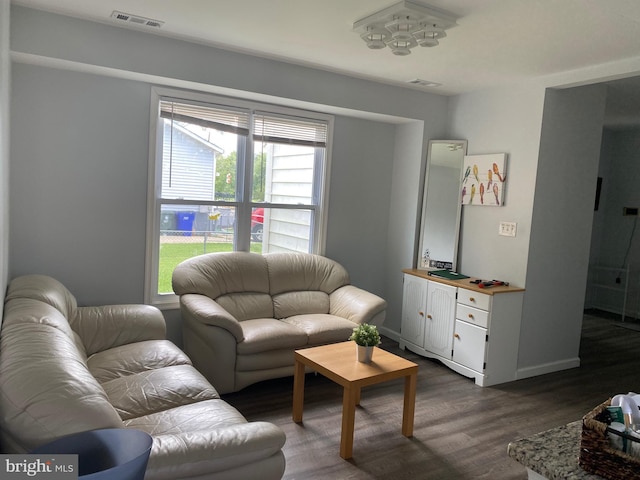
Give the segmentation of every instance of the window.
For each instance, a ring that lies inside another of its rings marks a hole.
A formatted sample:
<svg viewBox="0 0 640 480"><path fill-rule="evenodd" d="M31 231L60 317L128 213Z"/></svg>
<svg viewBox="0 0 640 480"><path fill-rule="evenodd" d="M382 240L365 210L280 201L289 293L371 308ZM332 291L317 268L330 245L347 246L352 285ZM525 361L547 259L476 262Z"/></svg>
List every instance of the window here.
<svg viewBox="0 0 640 480"><path fill-rule="evenodd" d="M175 304L176 299L171 286L171 276L176 265L187 258L206 253L228 251L249 251L259 253L290 251L324 253L326 178L328 174L328 146L332 120L328 115L201 95L155 89L152 98L149 200L147 230L146 294L148 304Z"/></svg>

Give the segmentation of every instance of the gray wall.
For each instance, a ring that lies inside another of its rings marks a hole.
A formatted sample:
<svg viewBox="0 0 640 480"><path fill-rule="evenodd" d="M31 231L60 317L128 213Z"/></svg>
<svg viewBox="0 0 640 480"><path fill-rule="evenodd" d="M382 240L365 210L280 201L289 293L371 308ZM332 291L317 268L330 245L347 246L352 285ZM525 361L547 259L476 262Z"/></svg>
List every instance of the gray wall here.
<svg viewBox="0 0 640 480"><path fill-rule="evenodd" d="M142 302L144 281L146 193L149 137L149 86L137 82L14 63L12 87L10 201L11 277L34 272L55 276L74 293L82 304Z"/></svg>
<svg viewBox="0 0 640 480"><path fill-rule="evenodd" d="M388 248L386 234L390 212L390 195L393 166L389 159L393 158L393 145L395 134L395 126L381 123L345 117L337 117L334 124L334 136L331 174L326 255L343 264L350 273L352 284L365 285L374 292L386 292L386 282L384 257ZM366 140L361 142L353 142L358 138Z"/></svg>
<svg viewBox="0 0 640 480"><path fill-rule="evenodd" d="M605 99L604 87L588 87L556 91L547 89L547 83L541 82L524 82L521 86L473 93L456 98L452 107L452 131L468 137L470 154L507 152L507 181L504 207L463 207L460 270L472 275L503 279L526 288L522 317L518 372L520 378L577 366L591 232L591 223ZM516 238L498 236L498 225L501 220L517 222Z"/></svg>
<svg viewBox="0 0 640 480"><path fill-rule="evenodd" d="M331 174L327 253L345 263L354 283L385 297L390 303L386 327L392 332L399 331L402 284L400 270L412 264L419 204L420 174L424 167L425 139L444 136L448 98L224 51L143 33L13 6L11 11L14 90L11 133L12 137L11 216L11 276L34 272L49 273L67 284L82 304L143 301L147 163L150 85L159 84L270 102L337 114ZM179 339L178 312L166 311L170 331Z"/></svg>
<svg viewBox="0 0 640 480"><path fill-rule="evenodd" d="M548 90L546 95L531 233L531 241L528 259L527 284L529 291L524 302L519 361L519 366L522 377L556 370L560 365L579 366L579 347L586 287L594 203L606 98L606 87L596 85L563 90Z"/></svg>

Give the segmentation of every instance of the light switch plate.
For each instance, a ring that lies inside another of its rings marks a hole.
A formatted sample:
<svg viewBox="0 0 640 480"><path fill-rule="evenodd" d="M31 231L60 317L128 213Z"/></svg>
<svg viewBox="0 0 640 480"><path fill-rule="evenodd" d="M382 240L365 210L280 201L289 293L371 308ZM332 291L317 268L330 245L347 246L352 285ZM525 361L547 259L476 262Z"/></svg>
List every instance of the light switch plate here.
<svg viewBox="0 0 640 480"><path fill-rule="evenodd" d="M516 236L517 224L514 222L509 222L501 221L499 225L499 235L504 236L514 237Z"/></svg>

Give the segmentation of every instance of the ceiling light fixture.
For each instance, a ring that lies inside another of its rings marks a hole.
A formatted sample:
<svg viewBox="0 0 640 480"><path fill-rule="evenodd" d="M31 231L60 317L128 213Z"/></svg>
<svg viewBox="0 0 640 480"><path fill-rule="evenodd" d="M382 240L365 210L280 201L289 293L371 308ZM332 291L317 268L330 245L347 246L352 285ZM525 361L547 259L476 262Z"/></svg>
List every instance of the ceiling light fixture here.
<svg viewBox="0 0 640 480"><path fill-rule="evenodd" d="M388 46L395 55L404 56L411 53L411 49L419 45L425 47L433 47L438 45L440 39L446 37L445 30L456 26L456 18L451 14L417 2L404 0L357 21L353 25L353 31L358 32L369 49L381 49Z"/></svg>

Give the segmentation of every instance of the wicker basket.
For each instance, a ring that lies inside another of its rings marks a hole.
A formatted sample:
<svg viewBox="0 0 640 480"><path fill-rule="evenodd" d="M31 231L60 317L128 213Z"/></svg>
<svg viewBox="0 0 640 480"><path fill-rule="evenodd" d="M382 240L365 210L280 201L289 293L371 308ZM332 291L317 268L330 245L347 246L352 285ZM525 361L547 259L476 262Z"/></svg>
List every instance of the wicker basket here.
<svg viewBox="0 0 640 480"><path fill-rule="evenodd" d="M588 472L599 475L610 480L623 480L640 479L640 458L632 456L610 446L607 436L607 424L599 420L600 416L611 403L611 398L584 416L582 420L581 449L580 447L579 466ZM629 441L639 441L634 438L611 430L611 433L623 436Z"/></svg>

